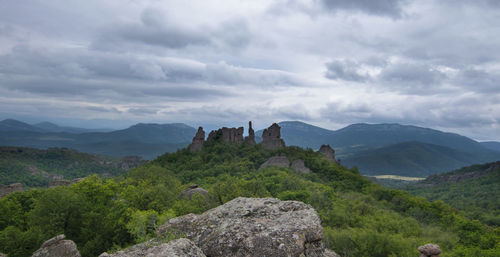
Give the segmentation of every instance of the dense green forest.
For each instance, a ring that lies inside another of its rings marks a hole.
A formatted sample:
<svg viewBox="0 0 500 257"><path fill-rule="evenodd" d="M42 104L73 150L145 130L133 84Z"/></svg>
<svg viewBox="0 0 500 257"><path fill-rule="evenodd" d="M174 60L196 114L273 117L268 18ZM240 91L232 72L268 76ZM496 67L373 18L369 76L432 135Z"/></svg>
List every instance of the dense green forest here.
<svg viewBox="0 0 500 257"><path fill-rule="evenodd" d="M472 219L477 219L491 226L500 227L500 167L499 163L488 163L486 164L476 165L465 167L455 171L432 176L425 180L419 183L403 186L400 188L406 190L415 195L422 196L432 201L441 200L455 208L463 211L466 216ZM478 176L476 177L466 178L458 182L452 181L461 175L464 176Z"/></svg>
<svg viewBox="0 0 500 257"><path fill-rule="evenodd" d="M473 256L500 256L500 229L470 219L441 201L430 202L422 197L415 197L406 192L384 188L362 177L356 169L347 169L322 157L319 153L294 147L271 151L255 146L206 142L202 151L191 153L185 149L165 155L122 176L111 179L103 179L93 175L74 185L47 189L36 189L21 193L14 193L0 200L0 252L7 253L9 257L20 256L30 256L44 240L62 233L75 242L83 256L96 256L103 252L128 246L156 236L155 229L170 218L189 213L199 213L239 196L256 197L275 197L285 200L298 200L312 205L318 212L322 221L326 246L343 256L388 256L418 256L417 246L431 242L440 245L443 250L442 257ZM288 168L267 167L259 170L260 165L270 157L283 153L291 160L302 159L313 172L309 174L298 173ZM208 190L211 201L196 195L190 200L178 198L181 191L194 183Z"/></svg>
<svg viewBox="0 0 500 257"><path fill-rule="evenodd" d="M121 167L121 162L120 158L116 158L96 155L78 152L67 148L50 148L45 150L23 147L0 147L0 184L6 185L13 183L21 183L25 187L41 187L46 186L53 176L58 175L65 179L72 179L84 177L93 174L106 174L113 176L123 173L124 171Z"/></svg>

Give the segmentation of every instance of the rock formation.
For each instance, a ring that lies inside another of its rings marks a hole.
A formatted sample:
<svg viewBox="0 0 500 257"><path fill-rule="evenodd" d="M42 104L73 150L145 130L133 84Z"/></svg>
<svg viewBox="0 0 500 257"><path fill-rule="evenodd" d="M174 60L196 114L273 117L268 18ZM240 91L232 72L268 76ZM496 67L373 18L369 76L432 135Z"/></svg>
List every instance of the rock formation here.
<svg viewBox="0 0 500 257"><path fill-rule="evenodd" d="M223 128L216 130L211 131L208 136L207 141L217 141L222 140L223 142L230 143L234 143L241 144L243 141L243 135L244 129L243 127L235 128L231 128L223 127Z"/></svg>
<svg viewBox="0 0 500 257"><path fill-rule="evenodd" d="M261 169L270 166L283 167L287 168L290 166L290 162L286 156L275 156L270 158L259 167L259 169Z"/></svg>
<svg viewBox="0 0 500 257"><path fill-rule="evenodd" d="M32 257L79 257L81 256L78 250L76 245L73 241L69 240L64 240L65 235L61 234L46 241L42 245L38 250L33 253Z"/></svg>
<svg viewBox="0 0 500 257"><path fill-rule="evenodd" d="M240 197L199 215L190 214L172 219L158 229L158 234L171 233L183 233L197 245L208 256L214 257L223 256L278 256L310 257L333 256L330 251L326 252L322 240L323 236L320 218L315 210L309 205L296 201L283 201L273 198L246 198Z"/></svg>
<svg viewBox="0 0 500 257"><path fill-rule="evenodd" d="M50 188L58 186L67 186L71 185L75 183L77 183L83 180L83 178L76 178L78 179L69 180L61 179L53 180L48 183L48 187Z"/></svg>
<svg viewBox="0 0 500 257"><path fill-rule="evenodd" d="M183 191L180 195L181 198L186 198L191 199L193 195L197 194L201 194L202 195L206 198L208 198L208 191L202 188L197 185L192 185L187 189Z"/></svg>
<svg viewBox="0 0 500 257"><path fill-rule="evenodd" d="M252 123L253 122L249 121L249 125L248 134L250 134L246 137L245 138L244 142L250 145L254 145L256 144L255 139L255 133L252 127Z"/></svg>
<svg viewBox="0 0 500 257"><path fill-rule="evenodd" d="M0 184L0 198L1 198L8 195L9 194L15 192L23 192L23 188L21 183L16 183L5 186Z"/></svg>
<svg viewBox="0 0 500 257"><path fill-rule="evenodd" d="M138 156L127 156L123 158L115 165L114 166L124 170L127 171L131 169L139 166L143 164L147 163L147 161Z"/></svg>
<svg viewBox="0 0 500 257"><path fill-rule="evenodd" d="M196 134L193 138L192 143L189 147L190 152L194 152L198 151L202 149L205 138L205 133L202 127L200 126Z"/></svg>
<svg viewBox="0 0 500 257"><path fill-rule="evenodd" d="M147 257L151 256L158 257L205 257L205 254L190 240L183 238L171 241L170 241L171 242L155 245L154 246L155 242L147 242L133 246L124 250L116 252L112 254L103 253L98 257Z"/></svg>
<svg viewBox="0 0 500 257"><path fill-rule="evenodd" d="M335 157L335 153L334 149L331 148L330 145L322 145L319 150L319 152L323 153L326 159L330 160L331 161L336 162Z"/></svg>
<svg viewBox="0 0 500 257"><path fill-rule="evenodd" d="M6 257L8 256L2 253L0 253L0 257Z"/></svg>
<svg viewBox="0 0 500 257"><path fill-rule="evenodd" d="M264 130L262 134L262 144L264 148L272 150L276 149L283 148L285 147L285 143L283 139L281 139L280 127L278 124L274 123L268 128Z"/></svg>
<svg viewBox="0 0 500 257"><path fill-rule="evenodd" d="M291 165L291 168L296 171L298 172L305 173L311 173L311 170L305 166L304 161L300 159L296 159L298 160L293 161Z"/></svg>
<svg viewBox="0 0 500 257"><path fill-rule="evenodd" d="M437 245L431 244L428 244L418 247L418 251L421 253L420 257L440 257L441 250L439 246Z"/></svg>

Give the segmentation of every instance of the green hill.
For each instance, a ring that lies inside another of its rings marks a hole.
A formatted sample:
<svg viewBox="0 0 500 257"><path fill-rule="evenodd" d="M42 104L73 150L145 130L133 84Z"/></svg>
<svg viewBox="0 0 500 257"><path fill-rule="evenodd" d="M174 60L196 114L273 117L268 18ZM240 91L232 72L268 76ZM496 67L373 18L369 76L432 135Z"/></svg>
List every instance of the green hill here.
<svg viewBox="0 0 500 257"><path fill-rule="evenodd" d="M75 242L83 256L97 256L103 252L144 241L156 236L155 229L170 218L190 213L199 213L240 196L251 197L275 197L285 200L298 200L312 205L321 217L326 246L345 257L364 256L392 256L409 257L417 256L416 246L431 242L440 245L443 250L442 257L461 256L497 256L500 252L499 235L493 228L467 218L440 201L431 202L402 191L386 189L367 180L354 169L348 169L324 158L320 153L295 147L272 151L263 149L260 145L254 146L212 142L206 142L201 152L191 153L186 149L163 155L151 162L114 179L101 179L94 176L70 186L12 194L0 200L0 252L7 252L11 256L28 256L45 240L62 233ZM258 169L268 158L277 155L284 155L291 161L301 158L312 173L301 173L288 168L269 167ZM208 190L210 197L196 196L191 199L179 198L180 193L194 183Z"/></svg>
<svg viewBox="0 0 500 257"><path fill-rule="evenodd" d="M363 151L342 160L343 164L349 166L357 166L363 173L368 175L387 174L415 177L422 177L448 170L456 169L465 166L490 160L485 158L480 154L473 152L463 152L447 147L431 144L416 142L405 142L371 150Z"/></svg>
<svg viewBox="0 0 500 257"><path fill-rule="evenodd" d="M47 186L50 180L59 179L63 179L70 180L87 176L93 174L112 176L124 173L126 169L134 167L142 163L139 161L129 161L118 158L82 153L73 150L62 148L52 148L44 150L22 147L0 147L0 184L6 185L14 183L21 183L25 187L40 187Z"/></svg>
<svg viewBox="0 0 500 257"><path fill-rule="evenodd" d="M404 187L404 189L416 195L423 196L432 201L441 200L455 208L465 211L466 215L471 218L478 219L488 224L500 227L500 161L494 163L490 163L465 167L451 172L443 173L430 176L421 182Z"/></svg>

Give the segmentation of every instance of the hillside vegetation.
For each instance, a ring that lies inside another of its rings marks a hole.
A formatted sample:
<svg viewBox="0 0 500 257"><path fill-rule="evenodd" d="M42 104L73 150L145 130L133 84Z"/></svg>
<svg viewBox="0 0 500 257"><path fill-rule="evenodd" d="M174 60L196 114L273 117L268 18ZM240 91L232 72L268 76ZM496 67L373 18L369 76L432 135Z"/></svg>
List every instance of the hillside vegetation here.
<svg viewBox="0 0 500 257"><path fill-rule="evenodd" d="M500 162L490 163L465 167L452 172L444 173L431 176L425 180L402 188L410 192L415 195L422 196L432 201L441 200L455 208L463 211L470 219L478 219L487 224L498 227L500 226Z"/></svg>
<svg viewBox="0 0 500 257"><path fill-rule="evenodd" d="M122 159L83 153L78 152L74 150L62 148L52 148L44 150L22 147L0 147L0 184L6 185L13 183L21 183L25 187L44 187L52 180L56 178L69 180L84 177L93 174L115 176L124 173L126 169L137 166L141 162L134 162L130 163Z"/></svg>
<svg viewBox="0 0 500 257"><path fill-rule="evenodd" d="M260 145L254 146L206 142L202 150L192 154L186 149L166 154L147 164L132 170L125 175L115 179L103 179L93 176L70 186L12 194L0 200L0 251L12 256L29 256L45 240L62 233L75 242L83 256L97 256L101 253L143 241L156 236L155 229L170 218L190 213L199 213L240 196L253 197L275 197L285 200L298 200L312 205L318 212L321 218L327 246L343 256L385 256L413 257L419 255L415 247L430 242L439 244L443 250L442 257L471 256L498 256L500 252L500 231L476 221L470 220L441 201L430 202L421 197L415 197L402 191L386 189L364 178L354 169L347 169L322 157L319 153L295 147L272 151L264 150ZM270 157L280 154L286 155L290 160L302 159L313 172L308 174L298 173L288 168L267 167L259 170L260 165ZM179 197L180 192L195 183L208 190L211 201L197 194L190 200Z"/></svg>

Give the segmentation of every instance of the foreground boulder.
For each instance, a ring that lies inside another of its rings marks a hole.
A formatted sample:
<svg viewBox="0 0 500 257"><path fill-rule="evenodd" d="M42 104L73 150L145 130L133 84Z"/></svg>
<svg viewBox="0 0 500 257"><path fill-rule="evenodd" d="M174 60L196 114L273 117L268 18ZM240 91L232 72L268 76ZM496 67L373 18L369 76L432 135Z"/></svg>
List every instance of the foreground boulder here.
<svg viewBox="0 0 500 257"><path fill-rule="evenodd" d="M81 256L78 250L76 245L73 241L69 240L64 240L65 236L66 235L62 234L45 241L42 245L37 251L33 253L32 257L79 257Z"/></svg>
<svg viewBox="0 0 500 257"><path fill-rule="evenodd" d="M133 246L124 250L111 254L103 253L98 257L150 257L148 256L155 257L206 257L202 251L190 240L183 238L175 240L166 243L160 244L155 246L153 242L147 242Z"/></svg>
<svg viewBox="0 0 500 257"><path fill-rule="evenodd" d="M158 229L158 234L173 233L181 233L194 242L206 255L211 257L224 256L238 257L242 256L284 256L302 256L309 257L334 256L331 251L326 251L322 241L323 233L320 219L316 211L309 205L296 201L283 201L273 198L246 198L240 197L199 215L191 214L172 219Z"/></svg>
<svg viewBox="0 0 500 257"><path fill-rule="evenodd" d="M441 250L439 246L437 245L431 244L428 244L418 247L418 251L421 253L420 257L440 257Z"/></svg>

